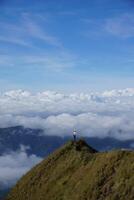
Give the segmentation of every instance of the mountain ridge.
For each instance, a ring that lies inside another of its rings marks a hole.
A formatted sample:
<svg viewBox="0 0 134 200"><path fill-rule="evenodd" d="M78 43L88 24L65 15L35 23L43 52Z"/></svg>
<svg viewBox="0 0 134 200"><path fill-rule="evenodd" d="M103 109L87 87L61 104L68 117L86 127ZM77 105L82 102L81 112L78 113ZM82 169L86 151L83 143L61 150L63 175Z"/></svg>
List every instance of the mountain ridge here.
<svg viewBox="0 0 134 200"><path fill-rule="evenodd" d="M46 159L36 166L20 179L16 185L12 190L6 200L69 200L105 200L114 200L118 199L122 200L126 199L133 200L134 198L134 187L133 189L134 181L134 164L134 151L113 151L100 153L88 145L82 140L80 140L75 143L71 141L67 143L62 147L54 152Z"/></svg>

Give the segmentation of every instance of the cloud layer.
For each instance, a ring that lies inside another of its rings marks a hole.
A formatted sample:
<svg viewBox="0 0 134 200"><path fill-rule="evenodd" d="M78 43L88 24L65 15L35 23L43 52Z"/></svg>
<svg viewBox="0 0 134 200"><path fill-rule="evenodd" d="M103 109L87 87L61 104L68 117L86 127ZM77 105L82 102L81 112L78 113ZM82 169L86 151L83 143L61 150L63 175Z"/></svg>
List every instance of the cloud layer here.
<svg viewBox="0 0 134 200"><path fill-rule="evenodd" d="M11 152L7 154L0 156L0 185L1 189L3 188L7 188L11 186L16 183L17 180L24 174L29 170L30 170L30 168L36 164L41 161L41 158L37 157L36 155L32 155L28 156L26 152L26 148L25 146L21 146L19 150L15 152Z"/></svg>
<svg viewBox="0 0 134 200"><path fill-rule="evenodd" d="M24 127L35 128L40 128L44 130L44 134L51 135L57 135L62 136L71 134L73 129L76 128L80 136L86 136L93 137L93 136L101 138L110 137L115 138L121 140L128 140L134 139L134 121L133 123L134 114L133 110L134 106L134 91L133 87L128 89L107 91L100 93L92 93L86 94L82 93L78 94L66 94L49 91L34 94L27 91L18 90L16 91L9 91L0 95L0 128L19 125L23 125Z"/></svg>

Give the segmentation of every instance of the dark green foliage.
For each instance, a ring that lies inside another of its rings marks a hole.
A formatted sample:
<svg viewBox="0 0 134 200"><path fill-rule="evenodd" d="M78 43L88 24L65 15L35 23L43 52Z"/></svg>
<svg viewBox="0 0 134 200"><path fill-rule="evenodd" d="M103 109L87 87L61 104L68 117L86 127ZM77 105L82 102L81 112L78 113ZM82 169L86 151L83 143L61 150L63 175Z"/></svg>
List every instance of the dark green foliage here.
<svg viewBox="0 0 134 200"><path fill-rule="evenodd" d="M130 151L115 151L100 153L96 152L93 148L89 147L82 139L77 142L69 142L64 146L52 154L45 160L40 163L24 176L16 185L8 196L7 200L134 200L134 152Z"/></svg>

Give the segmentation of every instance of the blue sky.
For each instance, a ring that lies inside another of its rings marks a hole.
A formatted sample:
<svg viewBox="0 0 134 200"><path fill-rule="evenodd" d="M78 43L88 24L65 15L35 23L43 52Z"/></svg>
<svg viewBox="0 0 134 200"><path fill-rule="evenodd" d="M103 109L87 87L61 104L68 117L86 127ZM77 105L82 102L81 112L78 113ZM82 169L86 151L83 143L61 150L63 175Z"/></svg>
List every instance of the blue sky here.
<svg viewBox="0 0 134 200"><path fill-rule="evenodd" d="M72 92L89 91L96 91L108 89L115 89L133 87L134 83L134 4L132 0L69 0L71 1L59 0L40 1L32 0L27 1L21 0L1 0L0 3L0 84L0 90L21 89L36 91L45 90L52 90Z"/></svg>

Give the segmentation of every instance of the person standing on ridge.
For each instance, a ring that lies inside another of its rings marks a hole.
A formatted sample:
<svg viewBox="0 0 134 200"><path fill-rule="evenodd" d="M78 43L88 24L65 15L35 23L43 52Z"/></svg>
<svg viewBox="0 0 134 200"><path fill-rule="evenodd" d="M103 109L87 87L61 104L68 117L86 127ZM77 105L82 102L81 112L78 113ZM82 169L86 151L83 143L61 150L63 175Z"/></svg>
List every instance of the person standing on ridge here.
<svg viewBox="0 0 134 200"><path fill-rule="evenodd" d="M73 132L74 143L75 141L76 143L76 133L77 133L75 129Z"/></svg>

